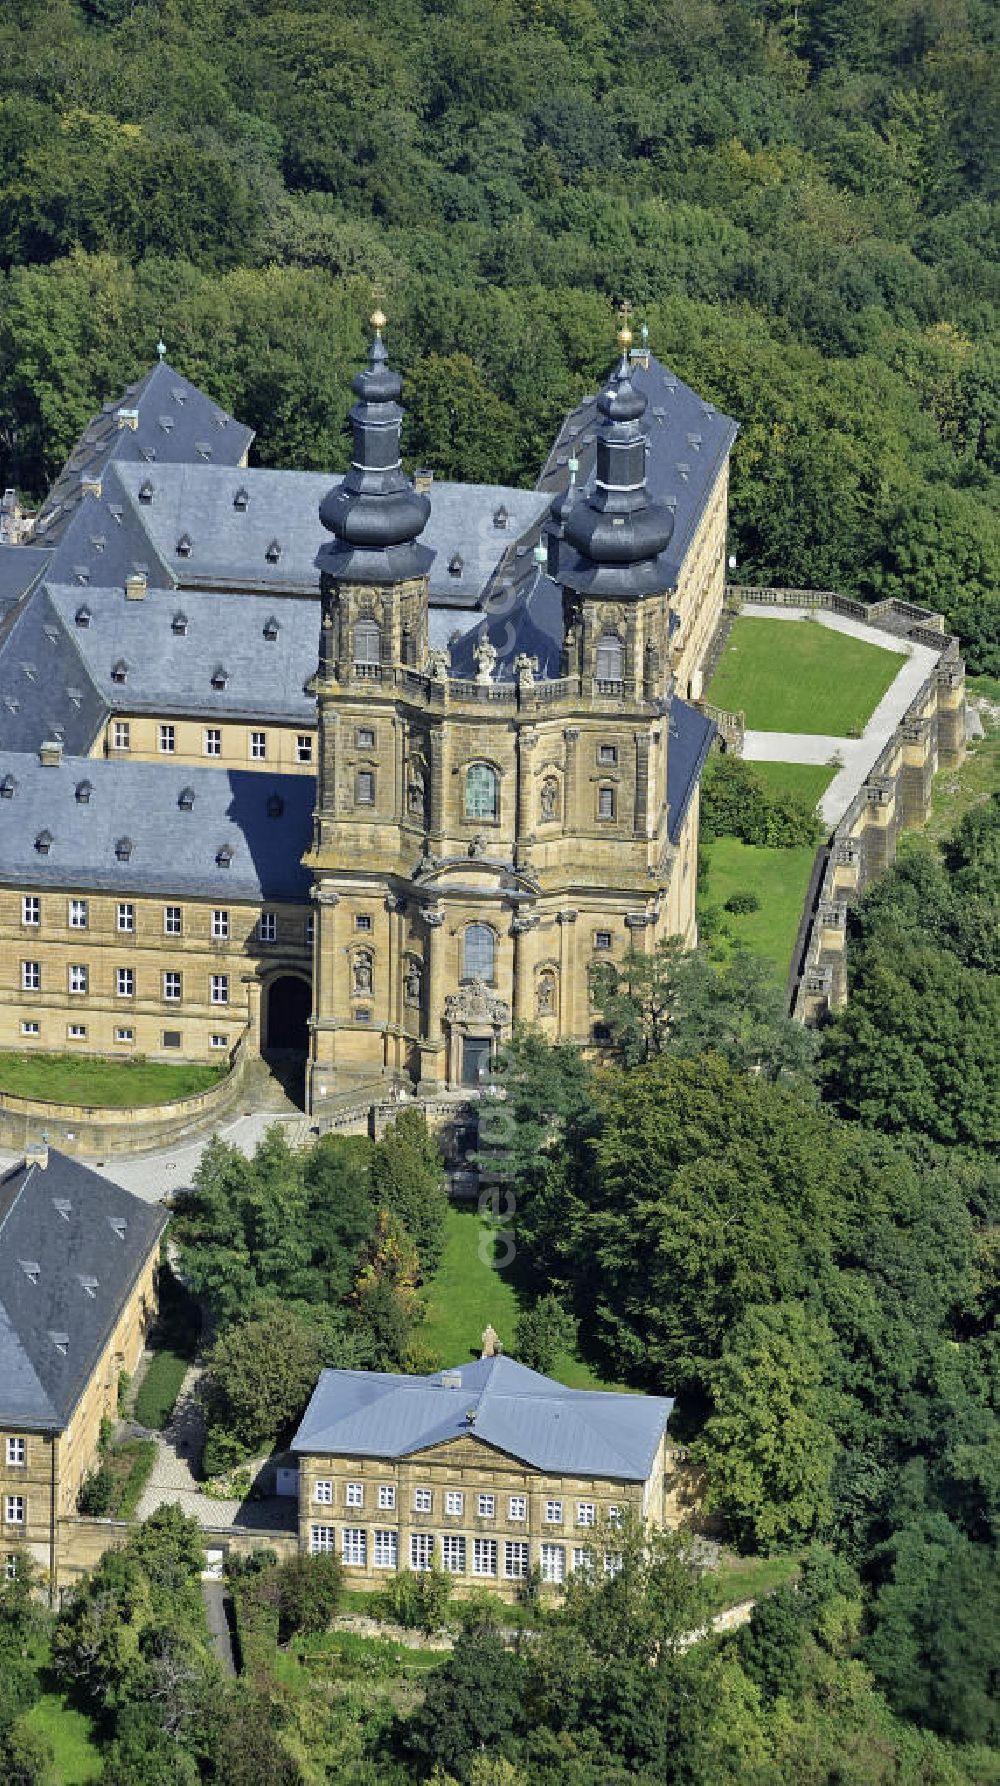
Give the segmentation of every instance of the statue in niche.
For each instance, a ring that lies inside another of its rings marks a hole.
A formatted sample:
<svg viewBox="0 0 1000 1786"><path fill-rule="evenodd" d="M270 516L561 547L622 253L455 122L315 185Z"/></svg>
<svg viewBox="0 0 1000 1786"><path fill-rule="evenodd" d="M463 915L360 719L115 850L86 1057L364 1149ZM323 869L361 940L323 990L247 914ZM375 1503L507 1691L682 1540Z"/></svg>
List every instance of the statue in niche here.
<svg viewBox="0 0 1000 1786"><path fill-rule="evenodd" d="M420 757L415 757L410 760L407 793L407 807L410 815L423 821L426 811L426 799L427 787L424 761Z"/></svg>
<svg viewBox="0 0 1000 1786"><path fill-rule="evenodd" d="M551 821L556 819L558 815L559 794L558 785L554 778L548 777L543 781L540 794L540 816L543 821Z"/></svg>
<svg viewBox="0 0 1000 1786"><path fill-rule="evenodd" d="M373 966L371 954L362 952L355 956L353 967L353 992L357 995L370 995L373 988Z"/></svg>
<svg viewBox="0 0 1000 1786"><path fill-rule="evenodd" d="M404 975L404 994L407 1005L419 1006L421 1001L422 968L419 962L411 959L406 964Z"/></svg>
<svg viewBox="0 0 1000 1786"><path fill-rule="evenodd" d="M540 977L537 989L536 1012L539 1017L550 1016L554 1014L555 1006L555 982L552 974L546 973Z"/></svg>
<svg viewBox="0 0 1000 1786"><path fill-rule="evenodd" d="M485 634L478 642L474 649L473 656L477 666L477 681L482 684L487 684L492 681L499 655L496 648Z"/></svg>

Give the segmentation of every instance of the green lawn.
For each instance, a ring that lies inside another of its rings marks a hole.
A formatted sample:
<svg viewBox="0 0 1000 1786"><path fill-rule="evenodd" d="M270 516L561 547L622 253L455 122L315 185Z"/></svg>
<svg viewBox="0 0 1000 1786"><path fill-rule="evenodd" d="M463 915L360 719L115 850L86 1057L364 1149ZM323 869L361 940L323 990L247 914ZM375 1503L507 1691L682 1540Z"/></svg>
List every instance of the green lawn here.
<svg viewBox="0 0 1000 1786"><path fill-rule="evenodd" d="M770 762L754 762L750 766L771 798L780 795L795 795L812 807L816 807L837 772L834 767L794 763Z"/></svg>
<svg viewBox="0 0 1000 1786"><path fill-rule="evenodd" d="M768 959L772 963L774 979L784 986L790 963L815 854L811 847L785 849L748 846L738 840L724 836L703 846L709 870L699 891L699 910L714 908L715 923L704 939L712 952L721 943L716 927L721 921L731 935L731 945ZM727 913L722 909L732 893L753 891L761 902L759 911L740 915Z"/></svg>
<svg viewBox="0 0 1000 1786"><path fill-rule="evenodd" d="M135 1399L134 1418L139 1424L155 1430L163 1430L168 1423L184 1378L190 1364L190 1358L171 1346L165 1346L153 1354Z"/></svg>
<svg viewBox="0 0 1000 1786"><path fill-rule="evenodd" d="M867 644L815 622L739 616L735 622L718 667L705 694L713 704L731 711L742 711L750 729L846 736L858 735L905 662L903 655Z"/></svg>
<svg viewBox="0 0 1000 1786"><path fill-rule="evenodd" d="M706 1578L713 1614L774 1590L795 1580L799 1574L800 1560L796 1555L780 1555L772 1557L742 1557L724 1551L718 1569L711 1572Z"/></svg>
<svg viewBox="0 0 1000 1786"><path fill-rule="evenodd" d="M143 1061L118 1061L74 1055L0 1052L0 1090L19 1096L96 1107L120 1108L149 1105L189 1096L204 1091L218 1082L224 1068L206 1065L177 1065Z"/></svg>
<svg viewBox="0 0 1000 1786"><path fill-rule="evenodd" d="M482 1332L491 1323L507 1348L511 1349L518 1310L518 1298L510 1271L493 1268L494 1236L492 1225L482 1220L475 1209L451 1207L448 1212L446 1242L442 1263L429 1284L426 1297L428 1317L419 1330L419 1338L445 1366L463 1364L480 1355ZM564 1355L557 1363L553 1376L571 1388L618 1388L622 1386L605 1382L579 1357ZM506 1243L501 1241L499 1257L505 1256Z"/></svg>
<svg viewBox="0 0 1000 1786"><path fill-rule="evenodd" d="M101 1777L103 1762L95 1741L92 1721L86 1714L69 1704L52 1675L48 1672L49 1644L32 1643L32 1653L42 1671L42 1682L46 1689L25 1717L25 1724L51 1743L54 1757L53 1779L60 1786L82 1786Z"/></svg>

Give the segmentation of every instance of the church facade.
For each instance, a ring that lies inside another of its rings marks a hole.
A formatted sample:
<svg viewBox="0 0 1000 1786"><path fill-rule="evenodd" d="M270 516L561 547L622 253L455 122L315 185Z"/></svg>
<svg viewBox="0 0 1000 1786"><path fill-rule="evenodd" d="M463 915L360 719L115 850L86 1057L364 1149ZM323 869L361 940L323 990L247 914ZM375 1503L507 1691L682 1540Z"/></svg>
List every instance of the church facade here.
<svg viewBox="0 0 1000 1786"><path fill-rule="evenodd" d="M402 394L376 319L368 366L354 381L352 466L342 479L247 467L248 433L162 364L96 427L60 477L29 544L0 548L0 1046L203 1059L235 1046L307 1052L310 1110L352 1086L410 1082L424 1093L479 1083L514 1022L537 1023L550 1038L596 1039L588 993L591 964L676 934L694 942L698 785L713 729L696 702L724 594L728 457L736 429L623 332L620 357L603 390L567 418L534 491L445 484L401 471Z"/></svg>

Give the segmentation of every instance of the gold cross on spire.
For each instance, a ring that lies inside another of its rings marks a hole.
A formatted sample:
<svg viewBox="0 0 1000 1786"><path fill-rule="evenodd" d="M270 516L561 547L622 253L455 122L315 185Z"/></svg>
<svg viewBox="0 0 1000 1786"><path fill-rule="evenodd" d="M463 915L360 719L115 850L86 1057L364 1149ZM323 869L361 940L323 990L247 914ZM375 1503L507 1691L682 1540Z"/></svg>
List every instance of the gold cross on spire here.
<svg viewBox="0 0 1000 1786"><path fill-rule="evenodd" d="M386 317L383 310L384 292L382 285L377 283L372 286L372 295L375 308L370 318L371 324L375 330L377 336L380 336L386 322Z"/></svg>
<svg viewBox="0 0 1000 1786"><path fill-rule="evenodd" d="M629 325L632 309L631 303L625 298L619 308L619 316L621 325L617 338L624 352L630 347L633 337L631 329Z"/></svg>

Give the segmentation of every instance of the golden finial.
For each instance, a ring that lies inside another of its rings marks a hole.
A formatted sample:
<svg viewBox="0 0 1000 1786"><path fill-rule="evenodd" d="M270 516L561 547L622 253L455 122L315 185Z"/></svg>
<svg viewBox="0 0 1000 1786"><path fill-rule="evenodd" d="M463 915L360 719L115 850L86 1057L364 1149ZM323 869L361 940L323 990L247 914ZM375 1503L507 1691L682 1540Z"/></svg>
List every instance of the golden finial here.
<svg viewBox="0 0 1000 1786"><path fill-rule="evenodd" d="M375 284L372 288L372 296L375 307L370 319L371 324L379 337L386 323L386 317L383 309L384 293L381 284Z"/></svg>
<svg viewBox="0 0 1000 1786"><path fill-rule="evenodd" d="M619 315L621 322L621 327L616 338L625 352L631 345L633 337L629 324L632 306L628 300L623 300L619 310Z"/></svg>

